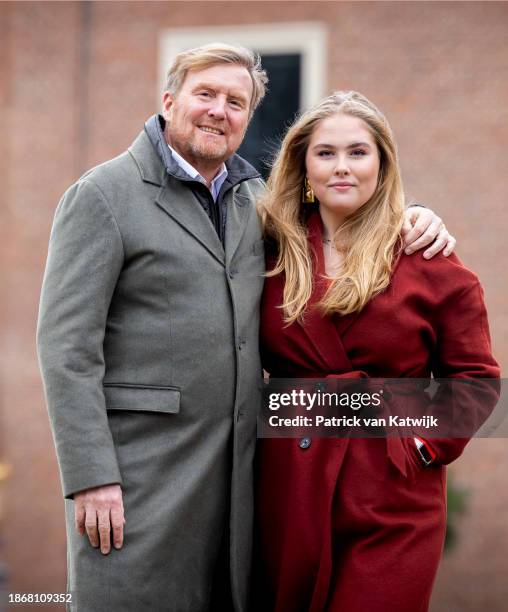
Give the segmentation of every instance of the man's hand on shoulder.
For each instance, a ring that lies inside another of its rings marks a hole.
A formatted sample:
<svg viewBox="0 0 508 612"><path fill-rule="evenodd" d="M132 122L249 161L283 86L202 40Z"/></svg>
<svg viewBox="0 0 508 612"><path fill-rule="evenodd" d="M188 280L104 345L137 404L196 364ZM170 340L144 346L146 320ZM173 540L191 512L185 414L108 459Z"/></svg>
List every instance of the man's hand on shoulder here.
<svg viewBox="0 0 508 612"><path fill-rule="evenodd" d="M456 244L456 240L447 230L440 217L435 214L432 210L418 206L411 206L405 210L405 218L402 233L404 240L405 253L410 254L432 243L430 247L422 254L425 259L430 259L442 250L444 256L449 256L453 251Z"/></svg>
<svg viewBox="0 0 508 612"><path fill-rule="evenodd" d="M74 494L75 516L76 531L81 535L87 534L91 545L97 549L100 544L100 549L103 554L109 554L111 547L111 540L116 549L120 549L123 544L123 529L125 524L122 491L119 484L110 484L81 491Z"/></svg>

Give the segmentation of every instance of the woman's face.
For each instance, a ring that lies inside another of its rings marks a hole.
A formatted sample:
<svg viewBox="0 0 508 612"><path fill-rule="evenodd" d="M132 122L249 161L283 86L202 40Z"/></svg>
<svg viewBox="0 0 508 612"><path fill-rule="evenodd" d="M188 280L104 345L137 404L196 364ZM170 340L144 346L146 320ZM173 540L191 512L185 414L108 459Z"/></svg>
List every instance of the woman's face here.
<svg viewBox="0 0 508 612"><path fill-rule="evenodd" d="M362 119L341 113L338 113L319 122L311 136L305 157L307 177L314 192L320 203L320 213L328 229L336 229L352 214L368 201L375 192L380 166L379 151L371 131Z"/></svg>

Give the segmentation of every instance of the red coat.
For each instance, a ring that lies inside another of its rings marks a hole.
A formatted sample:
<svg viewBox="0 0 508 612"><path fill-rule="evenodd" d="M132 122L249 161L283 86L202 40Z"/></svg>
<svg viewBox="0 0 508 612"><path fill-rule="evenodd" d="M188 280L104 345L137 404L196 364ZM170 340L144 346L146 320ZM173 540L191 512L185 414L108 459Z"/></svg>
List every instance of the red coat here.
<svg viewBox="0 0 508 612"><path fill-rule="evenodd" d="M445 530L445 465L460 455L467 440L432 440L438 458L432 468L422 468L411 438L380 439L313 439L309 448L301 448L299 439L261 440L257 457L257 609L264 612L321 612L415 612L427 610L432 586L442 552ZM274 377L323 377L329 375L355 376L360 372L372 377L404 378L499 377L499 368L492 354L481 285L475 275L464 267L455 256L423 260L421 252L398 259L389 288L375 298L357 315L325 317L312 310L306 315L305 324L296 323L284 329L281 309L283 282L281 275L266 279L261 318L261 342L264 367ZM325 285L319 280L324 272L320 216L316 213L309 218L309 240L316 257L316 288L311 302L319 300Z"/></svg>

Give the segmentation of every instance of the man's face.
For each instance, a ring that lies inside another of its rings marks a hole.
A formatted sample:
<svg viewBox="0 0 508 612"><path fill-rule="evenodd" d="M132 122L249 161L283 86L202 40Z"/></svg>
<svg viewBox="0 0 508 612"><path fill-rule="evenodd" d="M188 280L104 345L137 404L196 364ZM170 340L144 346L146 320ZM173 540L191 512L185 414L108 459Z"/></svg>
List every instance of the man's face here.
<svg viewBox="0 0 508 612"><path fill-rule="evenodd" d="M170 145L191 164L199 170L200 166L219 166L235 152L241 144L248 124L250 103L253 92L253 84L247 69L240 65L222 63L200 71L189 71L180 89L175 96L166 91L163 98L164 116L167 122L166 137Z"/></svg>

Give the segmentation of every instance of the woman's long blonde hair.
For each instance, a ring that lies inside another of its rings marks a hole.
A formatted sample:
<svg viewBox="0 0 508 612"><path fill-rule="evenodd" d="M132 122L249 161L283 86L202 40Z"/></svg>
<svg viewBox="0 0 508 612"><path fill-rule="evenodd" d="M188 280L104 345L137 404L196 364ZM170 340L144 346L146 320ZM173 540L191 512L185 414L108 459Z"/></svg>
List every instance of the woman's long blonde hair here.
<svg viewBox="0 0 508 612"><path fill-rule="evenodd" d="M338 313L342 315L360 311L370 299L388 286L397 253L404 212L404 196L398 163L396 147L391 129L383 114L365 97L355 91L339 92L333 94L300 116L287 132L273 166L268 182L266 196L258 203L266 237L277 242L278 255L275 267L267 276L285 273L285 281L282 307L285 321L289 324L303 316L313 290L312 256L308 245L306 221L306 205L300 201L306 171L305 158L311 135L320 121L333 115L341 113L362 119L371 131L377 144L380 158L380 167L376 189L372 197L346 220L334 237L336 247L345 252L342 267L319 304L325 314Z"/></svg>

